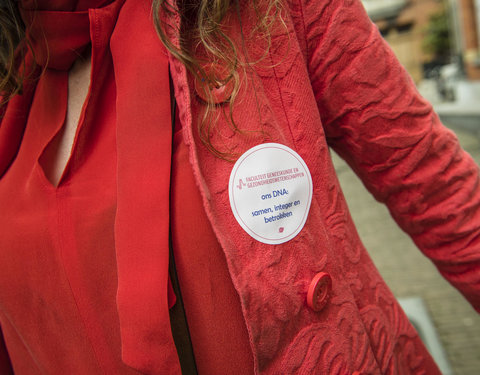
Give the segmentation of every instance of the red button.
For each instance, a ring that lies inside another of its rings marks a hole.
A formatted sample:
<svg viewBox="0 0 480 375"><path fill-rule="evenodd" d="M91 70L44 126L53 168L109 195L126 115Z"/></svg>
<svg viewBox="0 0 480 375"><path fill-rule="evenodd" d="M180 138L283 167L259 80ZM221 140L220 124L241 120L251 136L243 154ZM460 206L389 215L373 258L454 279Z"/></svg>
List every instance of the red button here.
<svg viewBox="0 0 480 375"><path fill-rule="evenodd" d="M229 73L221 68L215 68L214 66L204 67L207 77L197 78L194 83L196 94L205 102L213 101L214 104L221 104L229 101L233 92L234 85L234 81L232 77L224 77ZM211 98L209 98L208 92L211 92Z"/></svg>
<svg viewBox="0 0 480 375"><path fill-rule="evenodd" d="M315 311L321 311L328 301L330 294L332 286L332 280L329 274L324 272L320 272L313 278L310 284L307 294L307 305Z"/></svg>

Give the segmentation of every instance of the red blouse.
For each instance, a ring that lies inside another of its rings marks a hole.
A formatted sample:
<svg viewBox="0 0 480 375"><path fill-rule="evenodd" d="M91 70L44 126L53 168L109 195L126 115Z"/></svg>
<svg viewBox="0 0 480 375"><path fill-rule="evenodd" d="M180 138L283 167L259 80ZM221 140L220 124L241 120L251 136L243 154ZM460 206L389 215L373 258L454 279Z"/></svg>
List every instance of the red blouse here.
<svg viewBox="0 0 480 375"><path fill-rule="evenodd" d="M115 85L111 58L106 44L94 43L92 56L103 61L92 64L102 68L94 69L88 98L81 117L71 156L58 187L53 186L44 175L42 162L48 146L63 125L66 109L57 98L67 96L67 87L56 71L48 69L38 83L21 147L15 161L0 181L0 326L0 373L7 374L11 363L16 374L138 374L121 361L121 343L116 302L117 280L114 234L116 199ZM208 222L193 177L181 131L176 131L173 163L171 212L173 241L178 273L199 374L253 374L253 360L238 297L231 282L223 253Z"/></svg>
<svg viewBox="0 0 480 375"><path fill-rule="evenodd" d="M42 168L42 158L47 146L63 125L66 108L59 108L58 96L66 94L66 86L58 84L56 71L48 70L38 83L23 141L16 159L0 183L0 205L3 211L0 220L0 321L7 349L16 374L50 373L55 374L131 374L136 373L121 363L119 325L115 303L117 283L113 226L116 207L116 176L115 113L114 107L115 89L111 65L106 58L103 70L104 77L93 77L90 98L78 130L73 152L58 187L54 187L46 178Z"/></svg>
<svg viewBox="0 0 480 375"><path fill-rule="evenodd" d="M216 238L205 213L188 159L188 149L183 141L181 132L177 131L174 137L174 153L172 173L172 195L171 199L172 235L176 267L198 370L199 374L237 374L241 375L253 374L253 357L249 346L248 335L241 311L239 297L233 286L227 267L225 256Z"/></svg>

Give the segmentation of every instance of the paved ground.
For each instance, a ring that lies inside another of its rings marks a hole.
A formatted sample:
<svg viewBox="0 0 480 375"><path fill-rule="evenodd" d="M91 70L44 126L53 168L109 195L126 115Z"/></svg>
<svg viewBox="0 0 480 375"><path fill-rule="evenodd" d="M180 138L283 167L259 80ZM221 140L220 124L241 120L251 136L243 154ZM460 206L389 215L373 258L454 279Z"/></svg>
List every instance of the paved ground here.
<svg viewBox="0 0 480 375"><path fill-rule="evenodd" d="M343 161L336 156L334 160L345 195L361 237L385 280L397 297L419 296L424 299L445 350L454 375L480 375L480 317L458 292L440 276L436 269L415 246L407 235L398 228L384 206L375 201ZM480 139L469 133L458 129L457 134L464 148L480 163Z"/></svg>

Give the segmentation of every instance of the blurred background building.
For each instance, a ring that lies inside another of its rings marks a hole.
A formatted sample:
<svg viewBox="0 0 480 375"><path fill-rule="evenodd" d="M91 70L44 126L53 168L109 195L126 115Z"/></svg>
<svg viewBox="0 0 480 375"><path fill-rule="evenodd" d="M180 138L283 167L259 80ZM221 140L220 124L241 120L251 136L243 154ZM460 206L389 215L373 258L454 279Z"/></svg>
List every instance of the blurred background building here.
<svg viewBox="0 0 480 375"><path fill-rule="evenodd" d="M456 64L462 77L472 80L480 80L480 49L479 45L480 35L480 0L362 0L372 20L376 23L384 37L395 52L399 59L409 72L417 83L426 78L430 78L434 69L449 64Z"/></svg>
<svg viewBox="0 0 480 375"><path fill-rule="evenodd" d="M444 124L455 131L463 147L478 164L480 159L480 0L362 0L368 13L401 62L412 76L421 94L431 102ZM386 208L374 200L348 166L339 158L334 155L334 162L343 190L362 240L383 277L401 303L415 327L440 366L443 375L480 375L480 317L459 293L442 278L433 264L422 255L407 235L402 232L394 222Z"/></svg>
<svg viewBox="0 0 480 375"><path fill-rule="evenodd" d="M404 66L413 78L421 94L431 102L444 123L458 129L463 129L480 136L480 0L363 0L367 12Z"/></svg>

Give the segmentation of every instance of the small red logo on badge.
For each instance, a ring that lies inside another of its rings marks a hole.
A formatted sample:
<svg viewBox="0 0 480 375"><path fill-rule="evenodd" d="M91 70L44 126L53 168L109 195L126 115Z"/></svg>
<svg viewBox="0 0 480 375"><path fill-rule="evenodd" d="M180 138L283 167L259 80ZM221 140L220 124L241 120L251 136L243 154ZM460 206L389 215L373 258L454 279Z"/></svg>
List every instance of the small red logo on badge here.
<svg viewBox="0 0 480 375"><path fill-rule="evenodd" d="M242 186L246 186L246 185L241 178L240 180L239 178L239 183L236 187L240 190L242 189Z"/></svg>
<svg viewBox="0 0 480 375"><path fill-rule="evenodd" d="M283 233L284 229L284 227L280 227L279 229L279 233Z"/></svg>

